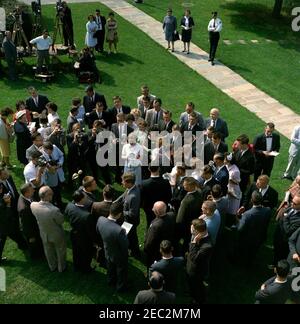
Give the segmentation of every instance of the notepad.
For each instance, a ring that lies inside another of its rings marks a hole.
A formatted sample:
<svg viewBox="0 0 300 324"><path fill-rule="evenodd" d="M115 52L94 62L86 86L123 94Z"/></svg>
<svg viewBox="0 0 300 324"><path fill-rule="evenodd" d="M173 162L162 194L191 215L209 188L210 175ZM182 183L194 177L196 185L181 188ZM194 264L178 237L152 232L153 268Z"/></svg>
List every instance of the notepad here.
<svg viewBox="0 0 300 324"><path fill-rule="evenodd" d="M269 156L274 156L274 157L279 155L280 153L276 151L271 151L270 153L269 151Z"/></svg>
<svg viewBox="0 0 300 324"><path fill-rule="evenodd" d="M121 227L124 229L125 229L126 233L127 236L128 234L131 229L133 225L125 221L124 221Z"/></svg>

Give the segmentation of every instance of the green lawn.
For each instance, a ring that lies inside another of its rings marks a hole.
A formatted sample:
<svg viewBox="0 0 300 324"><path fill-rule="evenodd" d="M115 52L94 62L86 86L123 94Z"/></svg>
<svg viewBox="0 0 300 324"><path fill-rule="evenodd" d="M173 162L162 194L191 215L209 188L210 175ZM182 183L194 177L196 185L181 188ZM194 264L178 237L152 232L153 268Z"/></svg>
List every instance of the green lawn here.
<svg viewBox="0 0 300 324"><path fill-rule="evenodd" d="M247 133L252 138L263 130L264 123L184 65L132 25L118 17L120 41L118 54L109 57L97 56L97 63L103 77L103 84L96 86L96 90L104 93L109 104L113 95L121 95L125 104L135 106L141 84L147 83L154 94L162 98L164 107L174 112L174 118L178 119L179 115L187 101L195 102L197 109L207 116L211 107L216 106L220 108L224 119L228 121L230 131L229 144L241 133ZM16 247L15 243L8 240L4 253L9 259L5 267L7 274L7 291L0 293L0 303L132 303L136 292L147 285L143 276L146 268L140 263L130 258L130 272L131 292L117 297L106 284L106 274L101 268L96 273L88 276L80 275L72 271L72 258L70 241L68 247L68 255L69 271L62 274L50 273L45 262L30 262ZM266 264L271 262L271 250L265 247L259 255L255 271L235 268L228 264L224 256L227 247L223 248L217 267L213 270L210 303L252 303L254 292L267 277L271 275L266 269ZM35 59L24 59L28 66L24 68L25 74L21 81L12 83L5 78L0 80L0 106L14 106L16 100L27 97L26 88L31 85L36 86L42 94L47 94L49 98L58 104L61 117L65 122L72 97L84 95L84 85L79 85L73 74L66 68L71 67L69 58L64 57L65 69L58 74L56 82L48 84L32 81L30 65ZM93 4L69 5L72 9L75 29L75 38L78 48L83 45L85 30L85 17L96 8ZM272 184L282 195L288 184L278 179L285 167L289 141L282 137L282 150L275 164ZM55 14L53 6L47 6L42 10L47 27L51 30L53 26L53 18ZM18 185L23 182L22 169L18 166L12 173ZM140 243L143 242L145 223L143 216L139 230ZM100 7L105 15L109 12L108 8ZM188 301L188 297L184 296L178 301ZM69 192L65 190L64 195L69 196ZM70 228L66 225L67 233Z"/></svg>
<svg viewBox="0 0 300 324"><path fill-rule="evenodd" d="M171 0L167 1L155 0L145 0L143 5L139 4L135 6L162 22L168 6L173 7L173 14L178 18L178 24L184 12L183 3L192 3L190 7L195 23L192 41L204 50L209 51L207 27L212 11L218 11L223 23L223 28L217 54L219 60L259 88L289 107L299 114L300 110L299 104L300 86L299 72L300 64L300 33L293 32L291 28L292 17L286 16L279 20L271 18L271 12L275 0L245 0L183 1ZM225 39L230 40L232 45L222 44ZM239 44L237 40L245 40L246 44ZM182 46L181 42L177 42L176 47ZM256 44L250 40L259 40ZM126 0L131 4L133 0ZM266 40L272 40L271 44Z"/></svg>

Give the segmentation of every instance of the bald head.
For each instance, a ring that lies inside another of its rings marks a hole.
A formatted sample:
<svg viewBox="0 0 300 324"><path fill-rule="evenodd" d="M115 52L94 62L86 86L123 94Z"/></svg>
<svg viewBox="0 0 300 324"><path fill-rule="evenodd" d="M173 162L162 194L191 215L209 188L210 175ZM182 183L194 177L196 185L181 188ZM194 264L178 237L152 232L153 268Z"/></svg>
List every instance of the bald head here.
<svg viewBox="0 0 300 324"><path fill-rule="evenodd" d="M212 108L210 112L210 115L211 119L216 120L219 116L219 109L215 108Z"/></svg>
<svg viewBox="0 0 300 324"><path fill-rule="evenodd" d="M53 193L52 189L48 186L44 186L40 188L39 192L39 196L41 200L42 201L47 202L51 202L53 197Z"/></svg>
<svg viewBox="0 0 300 324"><path fill-rule="evenodd" d="M161 217L165 215L167 210L167 206L164 202L160 201L156 202L153 206L153 209L152 209L154 213L156 216L157 217Z"/></svg>

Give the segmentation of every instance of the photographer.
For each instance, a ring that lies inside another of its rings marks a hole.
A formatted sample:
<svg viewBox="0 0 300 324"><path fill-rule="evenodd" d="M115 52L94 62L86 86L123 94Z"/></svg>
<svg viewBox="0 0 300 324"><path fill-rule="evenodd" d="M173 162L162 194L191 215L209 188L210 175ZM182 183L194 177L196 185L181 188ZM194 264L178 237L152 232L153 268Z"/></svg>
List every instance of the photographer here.
<svg viewBox="0 0 300 324"><path fill-rule="evenodd" d="M31 156L31 161L25 166L23 174L24 174L25 182L27 183L31 183L32 185L35 190L34 196L34 200L38 201L39 200L38 193L39 188L44 185L45 181L45 171L47 164L47 162L43 159L39 159L42 155L42 153L38 152L34 152Z"/></svg>
<svg viewBox="0 0 300 324"><path fill-rule="evenodd" d="M72 129L72 133L68 134L67 136L68 156L67 161L69 178L68 178L70 186L72 183L72 177L74 173L78 173L79 170L82 170L82 174L81 177L84 177L86 170L86 154L88 147L88 138L86 134L82 131L79 123L74 124Z"/></svg>
<svg viewBox="0 0 300 324"><path fill-rule="evenodd" d="M8 70L9 78L12 81L16 81L17 79L16 65L17 57L17 51L16 46L13 42L12 39L12 35L10 31L6 31L5 33L5 37L2 45L5 56L5 60L6 60L8 66Z"/></svg>
<svg viewBox="0 0 300 324"><path fill-rule="evenodd" d="M57 206L58 208L62 209L61 188L61 184L65 182L64 172L62 167L64 162L64 155L56 146L49 142L45 142L43 145L41 152L42 152L43 156L47 162L47 167L45 171L45 184L51 188L53 192L53 204Z"/></svg>
<svg viewBox="0 0 300 324"><path fill-rule="evenodd" d="M68 6L65 0L61 4L57 3L57 6L58 14L61 14L62 25L63 29L64 45L68 47L69 45L71 49L75 49L74 45L74 41L73 24L71 10Z"/></svg>
<svg viewBox="0 0 300 324"><path fill-rule="evenodd" d="M60 151L64 154L65 154L64 147L66 144L66 132L63 128L61 124L61 120L59 119L55 119L51 124L51 125L45 133L45 141L51 142L53 145L57 146Z"/></svg>

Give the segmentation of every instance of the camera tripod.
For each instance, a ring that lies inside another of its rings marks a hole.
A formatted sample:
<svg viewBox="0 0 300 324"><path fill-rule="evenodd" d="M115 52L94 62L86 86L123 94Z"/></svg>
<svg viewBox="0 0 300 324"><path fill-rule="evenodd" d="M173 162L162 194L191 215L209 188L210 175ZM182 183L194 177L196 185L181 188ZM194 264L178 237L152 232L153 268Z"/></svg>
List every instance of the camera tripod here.
<svg viewBox="0 0 300 324"><path fill-rule="evenodd" d="M23 40L29 52L31 48L28 41L21 24L19 20L17 18L13 26L12 41L13 41L16 47L21 47L23 44ZM24 50L25 52L25 47Z"/></svg>
<svg viewBox="0 0 300 324"><path fill-rule="evenodd" d="M34 14L34 22L32 28L32 37L34 38L38 36L41 32L42 28L41 23L41 18L40 14Z"/></svg>
<svg viewBox="0 0 300 324"><path fill-rule="evenodd" d="M54 51L54 47L56 40L58 34L63 45L63 24L62 19L60 15L60 13L57 13L55 20L54 32L53 37L53 41L52 48Z"/></svg>

